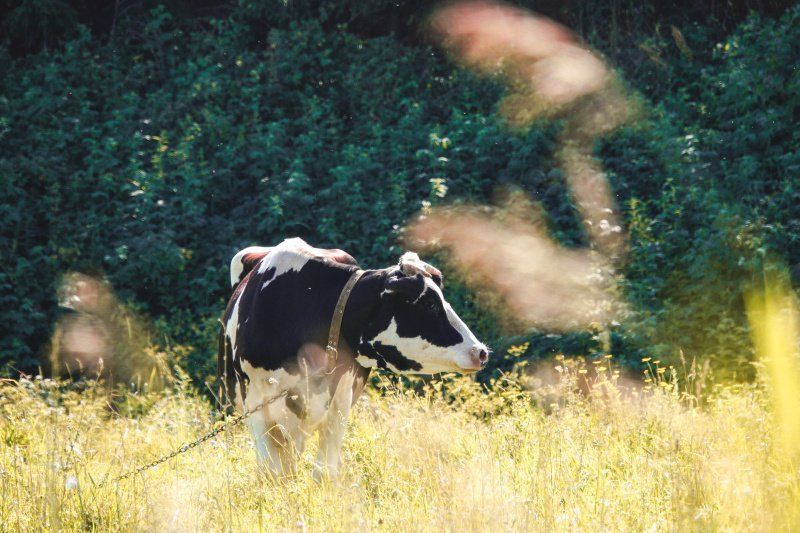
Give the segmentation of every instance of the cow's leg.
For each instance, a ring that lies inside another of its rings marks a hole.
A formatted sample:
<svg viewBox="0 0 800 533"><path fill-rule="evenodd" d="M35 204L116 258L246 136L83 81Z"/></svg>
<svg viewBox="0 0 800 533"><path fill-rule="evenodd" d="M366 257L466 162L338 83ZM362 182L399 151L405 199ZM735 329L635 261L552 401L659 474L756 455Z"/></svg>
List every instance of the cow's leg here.
<svg viewBox="0 0 800 533"><path fill-rule="evenodd" d="M297 471L297 459L304 448L305 442L305 435L301 432L297 430L297 426L286 420L274 423L267 429L267 441L270 447L271 461L270 469L280 475L295 475Z"/></svg>
<svg viewBox="0 0 800 533"><path fill-rule="evenodd" d="M275 477L294 474L296 470L296 458L304 450L305 436L290 417L282 417L278 419L268 416L269 410L259 410L248 417L248 425L253 436L259 465Z"/></svg>
<svg viewBox="0 0 800 533"><path fill-rule="evenodd" d="M289 407L290 387L299 381L299 377L293 377L282 370L269 371L252 367L246 360L242 365L250 379L246 397L242 399L242 387L237 385L237 405L241 411L251 413L247 418L247 423L254 441L259 465L276 478L296 471L296 457L304 449L306 434L301 430L298 418ZM296 400L291 406L295 406Z"/></svg>
<svg viewBox="0 0 800 533"><path fill-rule="evenodd" d="M353 400L353 373L347 373L339 382L332 398L328 412L320 427L320 437L318 453L313 472L314 478L318 481L327 477L334 479L338 478L341 448Z"/></svg>
<svg viewBox="0 0 800 533"><path fill-rule="evenodd" d="M320 435L319 448L313 472L314 478L318 481L327 477L334 479L338 477L341 449L350 409L349 404L343 408L333 406L331 411L326 418L320 429Z"/></svg>
<svg viewBox="0 0 800 533"><path fill-rule="evenodd" d="M258 463L263 469L268 470L274 475L280 475L281 471L279 467L279 463L273 462L276 455L270 442L268 433L269 425L262 412L258 411L250 415L247 420L247 424L253 437Z"/></svg>

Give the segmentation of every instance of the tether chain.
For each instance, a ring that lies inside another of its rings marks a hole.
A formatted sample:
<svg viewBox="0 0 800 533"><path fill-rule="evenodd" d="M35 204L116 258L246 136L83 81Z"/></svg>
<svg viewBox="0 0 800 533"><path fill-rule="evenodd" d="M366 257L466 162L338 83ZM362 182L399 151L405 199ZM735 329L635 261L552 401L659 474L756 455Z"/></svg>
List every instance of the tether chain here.
<svg viewBox="0 0 800 533"><path fill-rule="evenodd" d="M110 483L116 483L157 466L189 450L210 439L229 428L238 425L252 413L269 404L287 395L288 391L283 391L278 395L248 410L229 421L224 423L190 443L184 444L176 450L164 456L149 463L110 480L104 480L97 484L97 487L101 487Z"/></svg>

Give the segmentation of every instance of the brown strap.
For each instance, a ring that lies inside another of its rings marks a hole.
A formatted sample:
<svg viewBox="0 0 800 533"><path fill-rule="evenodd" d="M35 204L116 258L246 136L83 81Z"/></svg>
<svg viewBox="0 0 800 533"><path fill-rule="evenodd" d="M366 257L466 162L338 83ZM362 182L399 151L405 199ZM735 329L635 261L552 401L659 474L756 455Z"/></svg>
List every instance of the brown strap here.
<svg viewBox="0 0 800 533"><path fill-rule="evenodd" d="M338 346L344 310L350 295L356 283L365 272L361 269L354 271L339 296L333 316L329 333L329 337L326 351L329 361L335 362L338 357Z"/></svg>

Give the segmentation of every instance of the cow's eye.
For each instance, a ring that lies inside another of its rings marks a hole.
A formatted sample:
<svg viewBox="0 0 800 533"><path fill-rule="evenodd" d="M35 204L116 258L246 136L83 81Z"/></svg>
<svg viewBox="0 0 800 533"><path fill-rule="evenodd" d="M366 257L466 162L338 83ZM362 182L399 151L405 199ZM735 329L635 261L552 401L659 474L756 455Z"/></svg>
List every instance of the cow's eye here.
<svg viewBox="0 0 800 533"><path fill-rule="evenodd" d="M430 299L423 301L423 309L426 311L431 312L435 312L437 309L437 302L434 300Z"/></svg>

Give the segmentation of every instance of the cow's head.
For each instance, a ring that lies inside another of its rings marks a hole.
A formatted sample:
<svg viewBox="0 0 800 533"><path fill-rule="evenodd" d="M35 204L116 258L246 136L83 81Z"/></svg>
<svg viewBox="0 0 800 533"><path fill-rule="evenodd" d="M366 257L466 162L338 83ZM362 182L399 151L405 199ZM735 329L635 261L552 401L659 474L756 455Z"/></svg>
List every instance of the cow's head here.
<svg viewBox="0 0 800 533"><path fill-rule="evenodd" d="M453 371L465 373L477 371L484 367L488 359L488 348L476 338L443 297L441 272L420 260L416 254L410 252L403 255L398 266L387 272L378 309L361 343L359 361L366 366L382 366L401 373L424 374Z"/></svg>

